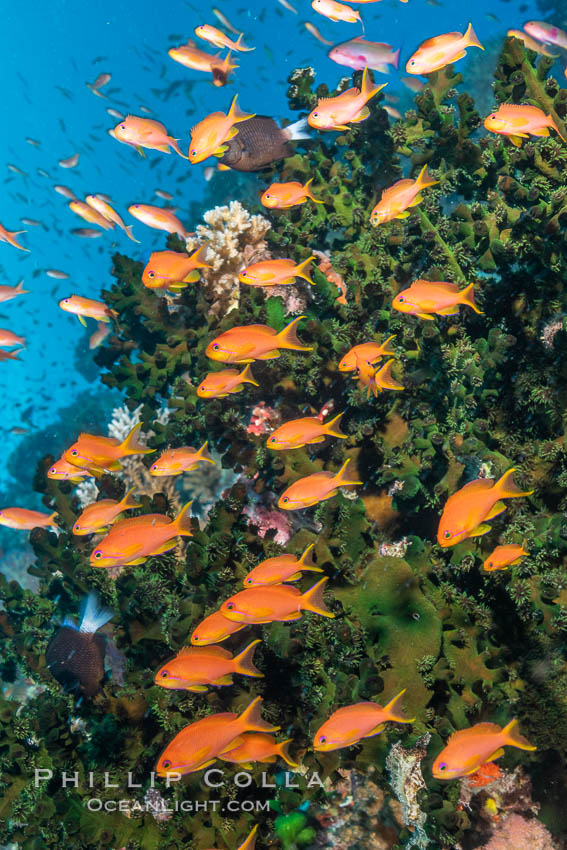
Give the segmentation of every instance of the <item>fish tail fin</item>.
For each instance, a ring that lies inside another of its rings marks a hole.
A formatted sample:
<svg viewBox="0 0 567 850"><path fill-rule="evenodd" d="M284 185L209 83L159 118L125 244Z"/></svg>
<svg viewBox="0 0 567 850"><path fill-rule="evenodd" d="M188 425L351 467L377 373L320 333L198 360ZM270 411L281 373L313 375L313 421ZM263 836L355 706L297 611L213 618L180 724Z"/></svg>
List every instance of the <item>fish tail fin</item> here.
<svg viewBox="0 0 567 850"><path fill-rule="evenodd" d="M242 732L249 731L266 732L271 733L279 730L280 726L272 726L263 719L261 715L261 707L264 700L260 697L256 697L238 717L238 721Z"/></svg>
<svg viewBox="0 0 567 850"><path fill-rule="evenodd" d="M396 333L388 338L384 342L381 347L383 355L394 355L396 353L391 344L391 340L395 339Z"/></svg>
<svg viewBox="0 0 567 850"><path fill-rule="evenodd" d="M239 379L242 382L246 382L251 384L255 386L259 386L259 384L254 378L251 371L251 365L249 362L245 367L242 373L240 374Z"/></svg>
<svg viewBox="0 0 567 850"><path fill-rule="evenodd" d="M311 278L307 269L311 262L315 259L315 255L311 255L310 257L300 263L296 266L295 275L307 281L310 285L315 285L315 282Z"/></svg>
<svg viewBox="0 0 567 850"><path fill-rule="evenodd" d="M470 307L478 314L483 315L483 313L477 306L475 300L474 288L474 284L470 283L465 289L460 292L461 303L466 305Z"/></svg>
<svg viewBox="0 0 567 850"><path fill-rule="evenodd" d="M178 144L179 140L168 136L168 142L175 152L183 158L188 160L190 158L184 154L183 154Z"/></svg>
<svg viewBox="0 0 567 850"><path fill-rule="evenodd" d="M524 538L521 545L522 551L523 554L527 556L531 553L526 549L527 540L528 539Z"/></svg>
<svg viewBox="0 0 567 850"><path fill-rule="evenodd" d="M399 65L399 60L401 51L401 47L392 54L393 59L392 63L395 69L398 69Z"/></svg>
<svg viewBox="0 0 567 850"><path fill-rule="evenodd" d="M298 573L302 569L314 569L314 571L323 571L315 568L311 557L311 554L315 544L313 543L307 547L298 560L297 569Z"/></svg>
<svg viewBox="0 0 567 850"><path fill-rule="evenodd" d="M152 453L156 449L151 449L141 444L138 438L138 433L142 426L141 422L135 425L120 446L122 453L126 455L135 454L147 454Z"/></svg>
<svg viewBox="0 0 567 850"><path fill-rule="evenodd" d="M312 347L302 345L297 336L297 327L299 322L306 317L302 315L293 320L276 335L275 339L277 342L277 347L282 347L288 349L302 351L311 351Z"/></svg>
<svg viewBox="0 0 567 850"><path fill-rule="evenodd" d="M196 249L193 254L190 255L190 259L195 263L195 268L212 268L212 266L204 261L201 257L201 252L207 249L208 245L204 244Z"/></svg>
<svg viewBox="0 0 567 850"><path fill-rule="evenodd" d="M384 364L382 368L375 373L374 380L376 385L383 389L395 390L400 391L406 388L394 378L392 374L392 364L396 361L392 358Z"/></svg>
<svg viewBox="0 0 567 850"><path fill-rule="evenodd" d="M301 610L308 611L330 618L334 618L335 614L328 609L324 601L323 594L328 577L324 577L311 588L301 595Z"/></svg>
<svg viewBox="0 0 567 850"><path fill-rule="evenodd" d="M93 634L110 620L114 617L114 612L102 604L98 595L94 592L90 592L87 597L83 600L78 628L82 632Z"/></svg>
<svg viewBox="0 0 567 850"><path fill-rule="evenodd" d="M192 527L190 511L192 502L190 501L183 507L173 522L177 527L179 536L192 536Z"/></svg>
<svg viewBox="0 0 567 850"><path fill-rule="evenodd" d="M402 708L402 699L407 689L403 689L400 693L391 700L384 708L385 719L391 721L403 723L409 723L414 722L416 718L409 718L404 712Z"/></svg>
<svg viewBox="0 0 567 850"><path fill-rule="evenodd" d="M365 67L363 73L361 85L361 93L365 104L369 100L385 87L386 83L378 85L375 85L370 78L367 67Z"/></svg>
<svg viewBox="0 0 567 850"><path fill-rule="evenodd" d="M506 737L505 744L516 747L523 750L531 751L535 751L537 748L531 744L524 736L519 733L518 728L518 719L513 719L509 724L502 729L502 734Z"/></svg>
<svg viewBox="0 0 567 850"><path fill-rule="evenodd" d="M522 491L515 483L513 479L515 468L511 468L505 472L503 476L496 483L494 487L498 489L499 495L500 498L513 497L523 497L531 495L534 491Z"/></svg>
<svg viewBox="0 0 567 850"><path fill-rule="evenodd" d="M555 121L551 115L548 115L547 117L549 124L550 127L552 127L563 141L567 142L567 138L565 136L561 131L557 125Z"/></svg>
<svg viewBox="0 0 567 850"><path fill-rule="evenodd" d="M141 504L137 502L137 500L133 494L135 487L131 487L126 493L121 501L121 506L123 510L136 508L141 507Z"/></svg>
<svg viewBox="0 0 567 850"><path fill-rule="evenodd" d="M279 742L275 748L276 752L290 767L295 768L299 768L299 763L294 762L291 757L289 753L289 747L292 742L293 744L293 739L289 738L281 742Z"/></svg>
<svg viewBox="0 0 567 850"><path fill-rule="evenodd" d="M233 659L235 664L235 671L244 675L256 677L263 677L264 674L254 665L253 660L254 653L257 645L261 643L260 638L252 642Z"/></svg>
<svg viewBox="0 0 567 850"><path fill-rule="evenodd" d="M48 522L47 525L56 527L57 524L55 522L55 517L58 516L58 511L53 511L49 516Z"/></svg>
<svg viewBox="0 0 567 850"><path fill-rule="evenodd" d="M344 415L344 411L336 415L333 419L332 419L324 425L325 431L327 435L336 437L341 438L345 438L348 436L340 430L340 420Z"/></svg>
<svg viewBox="0 0 567 850"><path fill-rule="evenodd" d="M421 170L416 181L420 189L422 189L434 185L438 184L440 181L433 179L429 174L427 170L427 164L425 164Z"/></svg>
<svg viewBox="0 0 567 850"><path fill-rule="evenodd" d="M316 203L321 204L325 203L321 200L315 198L309 185L313 182L314 178L312 177L307 181L303 187L304 193L305 191L306 196Z"/></svg>
<svg viewBox="0 0 567 850"><path fill-rule="evenodd" d="M358 480L354 480L350 478L346 472L347 468L351 461L351 458L347 458L341 468L335 476L335 486L340 487L350 485L360 485L364 483Z"/></svg>
<svg viewBox="0 0 567 850"><path fill-rule="evenodd" d="M208 448L208 440L204 442L204 443L197 452L196 457L197 459L208 462L215 465L215 462L209 453Z"/></svg>
<svg viewBox="0 0 567 850"><path fill-rule="evenodd" d="M245 840L236 850L255 850L256 841L257 837L257 833L258 825L256 824L251 831L248 836Z"/></svg>
<svg viewBox="0 0 567 850"><path fill-rule="evenodd" d="M25 290L23 289L24 279L22 279L17 285L15 289L15 291L19 294L25 294L29 293L29 290Z"/></svg>
<svg viewBox="0 0 567 850"><path fill-rule="evenodd" d="M229 110L228 117L233 120L234 123L236 123L244 121L255 116L255 113L246 113L241 110L238 105L237 102L238 95L236 94L233 99Z"/></svg>
<svg viewBox="0 0 567 850"><path fill-rule="evenodd" d="M475 46L483 50L485 49L480 42L473 28L472 24L470 22L464 35L466 46Z"/></svg>
<svg viewBox="0 0 567 850"><path fill-rule="evenodd" d="M256 49L255 47L247 47L242 43L243 33L241 33L238 37L237 41L235 43L235 49L247 52L249 52Z"/></svg>
<svg viewBox="0 0 567 850"><path fill-rule="evenodd" d="M137 240L134 236L132 231L133 225L125 225L124 229L129 239L130 239L134 242L140 244L140 240Z"/></svg>
<svg viewBox="0 0 567 850"><path fill-rule="evenodd" d="M311 139L311 133L304 130L309 126L306 118L303 118L283 128L283 132L289 141L296 141L300 140Z"/></svg>

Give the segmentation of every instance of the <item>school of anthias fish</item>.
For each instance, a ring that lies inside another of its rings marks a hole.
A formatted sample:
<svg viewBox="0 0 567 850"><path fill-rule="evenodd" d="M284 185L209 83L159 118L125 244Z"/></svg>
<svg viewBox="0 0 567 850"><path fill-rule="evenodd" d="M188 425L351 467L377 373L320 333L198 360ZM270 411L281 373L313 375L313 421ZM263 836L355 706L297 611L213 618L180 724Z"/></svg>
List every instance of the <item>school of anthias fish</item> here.
<svg viewBox="0 0 567 850"><path fill-rule="evenodd" d="M306 119L286 128L240 109L235 95L226 114L218 111L199 120L192 129L187 155L159 121L128 115L109 133L145 156L144 150L175 153L194 164L216 156L222 169L256 170L290 153L290 141L306 137L305 126L324 132L344 130L370 116L369 103L384 86L373 83L368 67L380 70L389 62L397 65L399 55L390 46L357 39L334 48L329 55L337 62L363 71L360 85L319 101ZM310 558L311 546L299 556L288 553L262 561L246 576L243 588L195 627L189 643L155 673L155 683L164 688L203 692L210 687L231 685L235 676L262 677L252 658L260 640L254 639L236 656L218 644L236 632L256 624L299 620L305 612L333 618L323 599L326 576L302 593L295 585L308 572L322 572ZM276 741L277 728L261 718L262 698L256 697L241 714L224 713L207 716L181 729L159 757L155 771L161 776L199 771L219 759L245 766L282 758L291 768L298 766L288 751L291 740ZM101 535L89 558L92 568L114 568L140 564L175 548L181 537L191 536L190 502L173 518L158 514L124 517L125 513L141 507L131 489L120 501L105 499L86 506L72 527L73 536ZM201 399L220 398L242 391L247 383L257 386L251 367L254 361L277 358L282 350L311 351L297 336L301 315L278 332L266 325L235 326L210 341L205 353L213 362L235 366L204 374L196 392ZM506 510L505 499L529 497L514 484L512 468L497 481L479 477L451 495L443 509L436 535L443 548L488 533L491 520ZM448 780L470 775L503 754L505 745L533 751L512 718L504 728L484 722L454 733L433 764L433 777ZM71 673L81 682L80 659L95 671L95 684L80 688L84 696L97 693L105 671L95 649L96 631L113 616L90 595L79 627L66 621L49 646L46 658L52 674L64 683ZM123 440L83 433L50 468L48 477L73 482L121 470L123 458L154 452L139 441L140 424ZM387 723L412 723L402 710L403 689L384 706L372 701L339 707L314 734L313 750L323 752L345 748L383 731ZM479 314L472 283L460 290L455 282L417 280L394 298L392 308L431 322L437 316L453 316L465 305ZM390 339L361 341L342 356L337 368L361 382L369 395L405 389L393 375L394 353ZM195 28L196 36L228 52L224 59L198 49L193 41L168 51L172 59L190 68L211 73L214 84L222 87L236 66L230 53L254 49L207 24ZM190 254L168 250L151 253L141 278L148 290L177 292L199 281L206 245ZM293 482L278 498L281 510L303 510L335 496L340 488L362 485L346 461L338 472L321 471ZM506 136L518 147L526 137L561 133L550 115L529 104L505 104L484 120L486 130ZM465 56L468 47L482 48L470 23L464 32L445 33L424 41L406 63L409 75L428 75ZM287 451L333 438L342 439L341 412L327 423L321 415L298 418L278 426L266 439L268 450ZM438 183L423 167L416 179L402 179L384 190L370 215L372 227L409 216L427 188ZM300 263L286 257L254 263L240 270L239 283L262 287L294 285L299 279L314 286L309 269L315 255ZM149 467L152 476L175 476L213 462L205 443L199 448L185 446L166 449ZM103 195L88 195L83 202L72 198L69 208L88 223L106 230L118 226L135 242L133 232ZM321 203L311 182L271 183L260 201L268 209L286 210L303 203ZM88 317L100 323L95 345L103 340L109 324L121 318L101 302L74 294L60 301L60 308L76 315L84 325ZM547 56L552 46L567 48L567 34L549 24L533 21L508 33ZM133 204L128 211L137 221L187 240L190 235L171 211L145 204ZM9 506L0 511L0 524L15 529L56 528L56 515ZM504 570L528 554L523 544L498 545L484 563L485 571ZM360 12L334 0L312 0L314 10L333 21L360 22ZM0 330L0 360L17 359L26 341L8 329ZM29 250L17 242L18 233L0 226L0 239L21 250ZM26 292L19 286L0 286L0 301L7 301ZM61 635L65 631L78 637L71 656ZM252 850L257 836L255 827L239 849ZM93 85L94 93L106 83L99 79Z"/></svg>

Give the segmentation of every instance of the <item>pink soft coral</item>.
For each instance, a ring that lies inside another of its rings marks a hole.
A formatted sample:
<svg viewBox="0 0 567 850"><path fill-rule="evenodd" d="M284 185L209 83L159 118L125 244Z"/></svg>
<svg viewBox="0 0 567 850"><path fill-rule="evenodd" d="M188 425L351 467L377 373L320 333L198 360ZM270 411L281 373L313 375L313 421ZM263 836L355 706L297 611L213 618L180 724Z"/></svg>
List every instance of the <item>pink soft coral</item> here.
<svg viewBox="0 0 567 850"><path fill-rule="evenodd" d="M267 434L274 430L275 424L279 422L280 418L279 414L272 408L266 405L265 401L261 401L253 409L249 425L247 427L247 432L257 435Z"/></svg>
<svg viewBox="0 0 567 850"><path fill-rule="evenodd" d="M245 506L244 511L251 525L257 526L258 530L258 536L264 538L266 534L269 530L277 530L273 540L280 545L285 545L289 540L291 536L291 529L289 521L284 514L276 510L270 509L261 505L252 505Z"/></svg>
<svg viewBox="0 0 567 850"><path fill-rule="evenodd" d="M557 850L557 846L553 840L551 835L544 825L536 818L526 818L518 814L513 813L496 824L491 839L479 850Z"/></svg>

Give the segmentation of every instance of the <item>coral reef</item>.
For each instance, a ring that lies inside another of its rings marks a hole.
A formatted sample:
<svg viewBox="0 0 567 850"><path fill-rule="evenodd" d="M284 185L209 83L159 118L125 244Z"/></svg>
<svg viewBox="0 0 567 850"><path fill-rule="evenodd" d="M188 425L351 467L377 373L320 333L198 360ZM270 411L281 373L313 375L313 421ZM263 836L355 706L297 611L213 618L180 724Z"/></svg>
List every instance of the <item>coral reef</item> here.
<svg viewBox="0 0 567 850"><path fill-rule="evenodd" d="M329 798L362 775L381 807L369 806L367 824L395 830L397 847L466 848L528 833L534 841L559 842L566 829L567 685L564 651L567 628L567 440L565 426L567 345L566 146L557 136L527 140L517 149L505 138L479 130L483 119L454 67L435 72L404 117L392 125L376 97L368 120L339 134L325 135L280 164L275 175L282 180L315 180L322 203L256 216L235 202L206 214L189 249L206 240L212 269L169 302L142 286L142 264L115 254L114 283L104 299L119 315L118 325L95 354L104 385L123 394L124 420L139 416L152 449L208 443L219 466L207 486L207 509L184 548L123 570L116 579L89 566L90 544L69 534L80 504L69 483L45 481L46 458L36 473L35 488L59 510L61 534L38 528L29 536L37 559L28 571L40 581L36 593L0 576L2 677L9 687L21 677L47 689L24 704L0 696L2 835L24 847L193 847L232 846L259 821L261 840L315 844ZM187 642L197 623L242 587L243 578L257 562L285 551L298 554L314 543L313 560L329 578L327 598L334 620L307 614L295 622L251 627L226 641L232 650L242 649L251 633L262 640L257 657L265 678L200 695L155 687L154 670ZM269 807L261 812L202 809L198 817L175 807L185 800L204 803L218 797L193 773L170 788L157 787L173 814L159 823L151 813L92 812L85 804L92 797L112 801L116 792L104 786L104 774L131 774L142 787L128 797L143 801L157 757L179 729L210 712L240 710L255 694L264 697L264 716L285 730L303 767L292 776L274 764L253 767L253 790L234 784L236 770L228 764L222 795L241 805L253 797ZM281 351L279 357L253 364L257 387L220 399L199 399L195 387L212 366L204 351L211 340L232 326L263 323L280 332L291 309L283 297L237 283L238 270L254 256L308 258L315 246L329 258L307 296L305 282L288 288L305 304L300 334L311 352ZM79 704L61 690L45 666L45 646L65 615L76 616L79 600L93 587L116 613L109 628L124 661L122 673L108 676L100 694ZM514 716L538 750L528 754L508 747L498 766L529 799L529 806L507 808L505 789L486 785L474 794L461 783L433 780L430 766L452 732L480 721L507 722ZM498 477L511 466L530 498L513 500L485 535L444 550L435 542L439 515L448 496L475 477ZM565 129L567 92L552 74L552 60L527 52L516 39L505 39L495 73L495 100L538 105ZM311 736L334 709L357 701L390 699L403 688L405 709L417 719L339 752L314 753ZM416 278L475 284L483 316L468 312L427 321L391 310L392 299ZM371 397L338 370L338 361L354 345L391 336L404 391ZM338 469L349 457L365 486L286 517L275 507L282 490L301 476ZM265 440L276 423L315 413L332 399L346 437L282 452L269 451ZM407 218L371 228L369 215L383 189L425 165L438 182ZM135 460L143 512L173 512L175 496L164 479L146 479L148 459ZM305 68L290 77L289 106L304 111L330 92ZM482 562L497 543L525 541L531 555L505 572L483 573ZM34 787L34 769L96 772L95 787L62 788L55 779ZM104 476L96 486L112 498L125 488L119 476ZM353 842L365 829L359 812L351 822ZM348 294L341 304L332 273L341 278ZM264 767L273 787L260 784ZM325 782L309 784L316 772Z"/></svg>

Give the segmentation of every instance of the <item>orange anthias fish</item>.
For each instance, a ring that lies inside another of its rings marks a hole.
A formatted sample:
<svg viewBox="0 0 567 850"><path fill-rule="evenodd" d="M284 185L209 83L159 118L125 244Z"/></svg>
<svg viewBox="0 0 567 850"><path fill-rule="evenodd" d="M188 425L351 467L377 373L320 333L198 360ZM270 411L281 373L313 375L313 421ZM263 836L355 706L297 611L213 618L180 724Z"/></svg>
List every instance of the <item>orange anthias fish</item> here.
<svg viewBox="0 0 567 850"><path fill-rule="evenodd" d="M427 171L428 166L424 165L416 180L409 178L398 181L390 187L383 190L381 198L372 211L370 221L373 227L392 220L396 218L403 219L409 216L408 208L416 206L424 199L420 193L424 189L440 182L431 178Z"/></svg>
<svg viewBox="0 0 567 850"><path fill-rule="evenodd" d="M506 135L516 147L521 147L522 139L531 136L549 137L549 128L554 129L562 139L566 141L551 115L547 115L538 107L527 105L502 104L497 111L489 115L485 120L484 125L487 130L499 134Z"/></svg>
<svg viewBox="0 0 567 850"><path fill-rule="evenodd" d="M497 546L484 562L483 567L485 571L490 571L505 570L511 565L515 565L521 562L522 558L529 555L529 551L525 549L525 540L523 544L508 544Z"/></svg>
<svg viewBox="0 0 567 850"><path fill-rule="evenodd" d="M318 417L305 417L290 421L278 427L267 439L266 443L267 447L273 450L289 450L321 442L330 436L344 439L348 437L340 429L339 424L344 412L339 414L324 424Z"/></svg>
<svg viewBox="0 0 567 850"><path fill-rule="evenodd" d="M171 211L151 205L135 204L128 207L128 211L132 216L148 226L157 229L162 230L171 234L177 234L181 239L186 240L193 235L185 229L179 219Z"/></svg>
<svg viewBox="0 0 567 850"><path fill-rule="evenodd" d="M86 469L80 468L70 463L61 457L51 466L47 473L47 478L55 480L68 480L74 483L78 483L86 477L93 477L93 473Z"/></svg>
<svg viewBox="0 0 567 850"><path fill-rule="evenodd" d="M208 441L206 441L198 450L192 447L181 447L169 449L162 453L158 459L154 462L150 468L150 474L155 477L172 476L177 475L197 469L200 463L209 463L214 465L215 462L208 453Z"/></svg>
<svg viewBox="0 0 567 850"><path fill-rule="evenodd" d="M141 445L138 440L138 433L143 423L137 423L122 442L115 438L92 435L87 433L81 433L77 441L64 453L63 458L71 464L90 471L96 476L100 476L106 471L113 472L122 469L120 460L128 456L151 453L156 450Z"/></svg>
<svg viewBox="0 0 567 850"><path fill-rule="evenodd" d="M94 319L100 322L108 323L113 319L117 319L118 315L117 311L111 310L105 303L77 295L73 295L64 299L59 302L59 307L63 310L77 316L82 325L86 326L85 317Z"/></svg>
<svg viewBox="0 0 567 850"><path fill-rule="evenodd" d="M72 212L73 212L87 222L95 224L103 229L108 230L114 228L114 223L108 220L87 203L73 199L68 205Z"/></svg>
<svg viewBox="0 0 567 850"><path fill-rule="evenodd" d="M205 24L198 26L194 29L195 34L200 38L210 43L219 48L228 48L235 51L248 52L254 50L255 48L246 47L242 42L243 34L240 34L236 42L232 40L221 31L213 26Z"/></svg>
<svg viewBox="0 0 567 850"><path fill-rule="evenodd" d="M23 285L24 281L22 280L14 287L6 285L0 285L0 303L6 302L20 295L29 293L29 291L23 289Z"/></svg>
<svg viewBox="0 0 567 850"><path fill-rule="evenodd" d="M166 777L168 773L177 773L183 775L200 770L210 765L220 756L243 744L243 734L247 732L264 732L271 733L280 730L262 719L261 715L262 697L256 697L241 714L227 712L210 715L190 724L179 732L160 756L156 765L156 774L161 777Z"/></svg>
<svg viewBox="0 0 567 850"><path fill-rule="evenodd" d="M315 257L313 255L297 265L293 259L279 259L262 261L248 266L241 271L238 279L242 283L254 286L266 287L280 285L289 285L294 283L296 278L300 277L310 284L315 285L308 272L308 267Z"/></svg>
<svg viewBox="0 0 567 850"><path fill-rule="evenodd" d="M363 358L357 357L356 364L356 373L353 378L360 381L367 390L367 398L369 398L371 392L375 398L384 390L401 391L406 388L394 378L392 372L392 364L396 361L392 358L379 368Z"/></svg>
<svg viewBox="0 0 567 850"><path fill-rule="evenodd" d="M483 764L490 762L504 755L504 746L513 746L523 750L532 751L537 750L518 730L518 722L515 718L504 728L492 723L479 723L469 728L453 733L444 748L435 760L432 769L433 775L436 779L447 780L455 779L475 773Z"/></svg>
<svg viewBox="0 0 567 850"><path fill-rule="evenodd" d="M287 510L296 510L310 507L336 495L340 487L362 485L362 481L350 479L345 472L351 459L347 459L339 471L335 474L326 471L318 472L302 478L290 485L279 498L278 507Z"/></svg>
<svg viewBox="0 0 567 850"><path fill-rule="evenodd" d="M199 269L212 267L202 260L202 252L206 251L206 246L200 246L192 255L168 250L156 252L152 252L142 274L142 283L148 288L156 290L167 290L178 291L186 288L187 284L198 281L200 277Z"/></svg>
<svg viewBox="0 0 567 850"><path fill-rule="evenodd" d="M137 148L144 148L161 151L170 154L170 147L183 158L187 159L180 149L178 144L179 140L169 136L164 125L155 120L132 116L128 116L114 128L114 137L119 141Z"/></svg>
<svg viewBox="0 0 567 850"><path fill-rule="evenodd" d="M233 634L243 629L246 625L229 620L218 612L215 612L202 620L200 624L195 628L191 636L190 641L192 645L201 646L205 646L221 642L229 637Z"/></svg>
<svg viewBox="0 0 567 850"><path fill-rule="evenodd" d="M467 48L474 46L484 50L477 37L470 22L465 33L455 32L448 33L433 37L423 42L415 53L411 56L406 65L406 70L409 74L426 75L443 68L447 65L466 56Z"/></svg>
<svg viewBox="0 0 567 850"><path fill-rule="evenodd" d="M126 226L121 217L105 199L97 195L88 195L85 199L87 204L109 222L117 224L133 242L140 243L133 235L132 230L132 226Z"/></svg>
<svg viewBox="0 0 567 850"><path fill-rule="evenodd" d="M24 337L20 336L9 330L0 328L0 346L5 347L9 347L19 345L25 346L26 341Z"/></svg>
<svg viewBox="0 0 567 850"><path fill-rule="evenodd" d="M141 507L132 494L135 488L131 487L120 501L109 499L104 499L88 505L82 512L74 524L72 530L73 535L83 536L107 531L110 525L119 519L124 511Z"/></svg>
<svg viewBox="0 0 567 850"><path fill-rule="evenodd" d="M475 302L474 293L474 284L470 284L460 291L457 284L446 282L434 282L418 279L412 283L410 287L399 293L392 302L392 307L400 312L414 315L426 320L433 320L433 315L450 316L458 314L460 305L465 305L470 307L478 314L482 315Z"/></svg>
<svg viewBox="0 0 567 850"><path fill-rule="evenodd" d="M189 39L187 44L172 48L168 52L169 56L175 61L191 69L205 72L212 73L213 77L213 84L218 87L226 85L230 73L239 67L235 62L231 62L231 52L229 51L226 57L222 61L219 54L213 55L207 53L197 48L194 41Z"/></svg>
<svg viewBox="0 0 567 850"><path fill-rule="evenodd" d="M290 767L296 768L300 765L292 760L289 753L289 745L293 742L291 738L279 742L271 735L264 733L251 733L244 736L241 745L220 756L221 760L240 765L246 769L252 769L255 763L275 763L278 757L282 758Z"/></svg>
<svg viewBox="0 0 567 850"><path fill-rule="evenodd" d="M148 558L162 554L176 547L180 536L192 536L190 511L191 501L185 505L176 518L172 520L167 516L159 514L152 514L121 520L112 526L109 532L92 552L90 558L91 566L104 568L128 565L136 565L144 563Z"/></svg>
<svg viewBox="0 0 567 850"><path fill-rule="evenodd" d="M248 383L258 387L259 385L252 375L250 364L248 363L242 372L234 369L230 369L208 373L197 389L197 395L201 398L223 398L231 394L238 393L244 389L244 384Z"/></svg>
<svg viewBox="0 0 567 850"><path fill-rule="evenodd" d="M239 129L234 125L255 116L242 112L237 105L237 95L235 95L230 107L228 114L220 112L212 113L192 128L189 152L189 159L193 164L201 162L212 155L219 157L223 155L228 148L224 143L237 135Z"/></svg>
<svg viewBox="0 0 567 850"><path fill-rule="evenodd" d="M18 243L15 237L27 231L23 230L10 232L0 224L0 241L8 243L13 246L23 251L30 251L28 249Z"/></svg>
<svg viewBox="0 0 567 850"><path fill-rule="evenodd" d="M58 527L54 519L57 515L57 511L50 514L46 514L31 510L15 507L11 508L4 508L0 510L0 526L4 526L12 529L21 530L31 530L37 527Z"/></svg>
<svg viewBox="0 0 567 850"><path fill-rule="evenodd" d="M269 623L279 621L292 621L300 619L303 611L308 611L330 618L335 616L326 606L322 594L329 578L325 577L303 594L295 586L283 584L250 588L239 592L225 601L220 607L219 612L228 619L241 623L252 624Z"/></svg>
<svg viewBox="0 0 567 850"><path fill-rule="evenodd" d="M89 339L89 349L93 350L100 346L107 337L111 332L110 328L106 324L102 322L98 322L98 326L97 330L92 333Z"/></svg>
<svg viewBox="0 0 567 850"><path fill-rule="evenodd" d="M380 358L390 355L395 355L395 352L391 345L391 341L396 337L393 334L382 343L372 341L353 346L343 357L339 363L338 367L340 371L353 371L357 369L357 359L367 361L372 364L376 363Z"/></svg>
<svg viewBox="0 0 567 850"><path fill-rule="evenodd" d="M312 8L317 12L334 22L350 22L352 23L361 22L360 11L351 9L351 7L341 3L336 0L312 0Z"/></svg>
<svg viewBox="0 0 567 850"><path fill-rule="evenodd" d="M297 181L285 183L272 183L265 191L261 197L261 203L266 207L270 209L288 209L294 206L302 204L308 199L320 204L325 203L314 197L309 187L314 178L310 178L304 185Z"/></svg>
<svg viewBox="0 0 567 850"><path fill-rule="evenodd" d="M331 714L328 720L319 728L314 737L313 745L314 751L327 752L354 745L364 738L371 737L378 734L384 730L386 722L412 723L416 718L408 718L402 710L402 699L407 689L404 689L384 707L374 702L362 702L341 708Z"/></svg>
<svg viewBox="0 0 567 850"><path fill-rule="evenodd" d="M206 349L206 356L215 361L238 363L249 363L255 360L267 360L279 357L280 353L279 348L300 351L311 351L312 347L302 345L297 336L297 325L306 316L299 316L282 329L279 333L267 325L258 324L235 327L225 332L211 342Z"/></svg>
<svg viewBox="0 0 567 850"><path fill-rule="evenodd" d="M533 491L521 491L513 481L514 468L510 468L497 482L492 479L480 478L468 483L450 497L445 505L440 521L437 537L438 543L444 548L453 546L467 538L483 535L492 529L487 522L506 510L506 506L501 499L524 497L531 495Z"/></svg>
<svg viewBox="0 0 567 850"><path fill-rule="evenodd" d="M361 89L354 87L345 91L334 97L319 99L316 108L308 115L308 122L311 127L321 130L348 130L348 123L358 123L368 118L371 113L366 103L379 92L386 84L375 86L368 75L368 69L364 68Z"/></svg>
<svg viewBox="0 0 567 850"><path fill-rule="evenodd" d="M522 30L511 29L506 32L509 37L513 37L523 42L524 46L528 49L532 50L542 55L554 58L557 58L559 54L553 53L543 44L532 37Z"/></svg>
<svg viewBox="0 0 567 850"><path fill-rule="evenodd" d="M206 692L211 685L220 686L233 684L232 674L236 673L252 677L264 677L253 663L253 657L256 647L262 642L258 639L254 641L234 657L230 651L218 646L186 646L179 650L176 656L159 669L155 676L155 684L167 689L178 689L196 692Z"/></svg>
<svg viewBox="0 0 567 850"><path fill-rule="evenodd" d="M315 544L310 544L299 558L291 554L284 554L269 558L263 561L250 571L244 580L245 587L259 587L275 585L284 582L299 580L302 576L302 571L308 571L323 572L323 570L315 566L310 559L310 554Z"/></svg>

